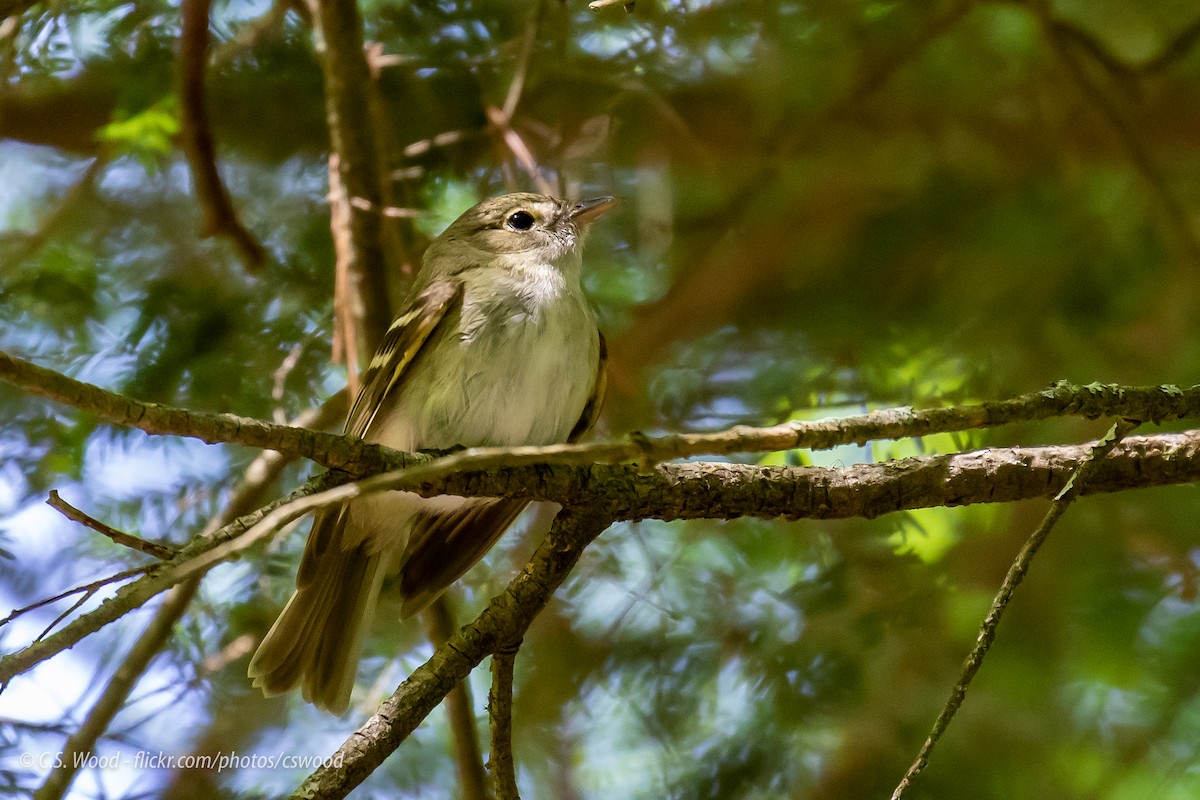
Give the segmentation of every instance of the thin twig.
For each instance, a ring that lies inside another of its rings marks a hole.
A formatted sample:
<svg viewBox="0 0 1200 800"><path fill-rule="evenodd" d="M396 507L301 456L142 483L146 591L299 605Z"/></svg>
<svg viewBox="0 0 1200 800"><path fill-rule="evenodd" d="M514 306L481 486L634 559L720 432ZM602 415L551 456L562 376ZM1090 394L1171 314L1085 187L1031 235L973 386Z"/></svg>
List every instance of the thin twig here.
<svg viewBox="0 0 1200 800"><path fill-rule="evenodd" d="M541 17L544 12L545 0L539 0L523 33L513 76L510 82L502 108L502 112L505 118L511 120L520 101L528 74Z"/></svg>
<svg viewBox="0 0 1200 800"><path fill-rule="evenodd" d="M505 146L543 194L552 194L556 189L544 176L531 150L520 135L513 127L513 119L524 89L533 55L537 32L544 9L544 0L539 1L523 33L516 65L502 107L488 105L485 110L490 125L499 135Z"/></svg>
<svg viewBox="0 0 1200 800"><path fill-rule="evenodd" d="M1200 39L1200 17L1186 26L1168 42L1157 55L1140 63L1130 63L1117 56L1095 36L1073 23L1062 19L1054 18L1049 23L1056 31L1073 40L1108 71L1113 75L1124 80L1151 75L1166 69L1189 54Z"/></svg>
<svg viewBox="0 0 1200 800"><path fill-rule="evenodd" d="M1168 42L1160 54L1144 63L1140 68L1143 73L1150 74L1164 70L1189 54L1200 40L1200 16L1181 31L1175 38Z"/></svg>
<svg viewBox="0 0 1200 800"><path fill-rule="evenodd" d="M35 602L27 606L15 609L6 617L0 621L0 628L19 616L33 610L46 606L77 593L84 593L83 597L53 622L34 641L40 641L68 614L77 608L100 589L107 585L113 584L147 572L154 568L157 564L148 564L118 572L105 578L72 588L53 596Z"/></svg>
<svg viewBox="0 0 1200 800"><path fill-rule="evenodd" d="M1033 558L1048 536L1053 527L1084 488L1098 466L1123 438L1141 423L1121 419L1117 421L1105 436L1094 445L1088 458L1079 465L1063 488L1059 491L1042 520L1026 541L1013 562L992 603L979 632L975 645L965 661L959 678L917 756L892 794L892 800L900 800L912 782L926 767L930 754L961 706L969 685L981 666L995 638L999 623L1015 592L1027 573Z"/></svg>
<svg viewBox="0 0 1200 800"><path fill-rule="evenodd" d="M51 490L46 503L69 519L83 525L104 535L115 543L149 555L160 560L169 560L177 554L176 548L145 540L113 528L89 515L62 499L56 490Z"/></svg>
<svg viewBox="0 0 1200 800"><path fill-rule="evenodd" d="M58 800L65 795L86 756L92 752L97 741L124 705L129 693L145 671L150 662L170 638L177 616L174 610L186 608L198 588L198 579L173 587L163 606L172 609L172 613L157 612L117 669L101 696L89 710L84 720L63 745L61 757L34 795L34 800Z"/></svg>
<svg viewBox="0 0 1200 800"><path fill-rule="evenodd" d="M512 127L512 120L505 115L502 109L488 105L485 110L489 123L499 134L501 140L523 170L533 180L539 191L548 194L554 192L554 187L544 176L532 152L521 137Z"/></svg>
<svg viewBox="0 0 1200 800"><path fill-rule="evenodd" d="M514 664L520 645L520 641L498 648L493 655L491 663L492 680L488 703L488 709L491 728L491 745L488 765L492 775L494 792L497 800L519 800L519 792L516 781L515 766L512 751L512 729L511 725Z"/></svg>

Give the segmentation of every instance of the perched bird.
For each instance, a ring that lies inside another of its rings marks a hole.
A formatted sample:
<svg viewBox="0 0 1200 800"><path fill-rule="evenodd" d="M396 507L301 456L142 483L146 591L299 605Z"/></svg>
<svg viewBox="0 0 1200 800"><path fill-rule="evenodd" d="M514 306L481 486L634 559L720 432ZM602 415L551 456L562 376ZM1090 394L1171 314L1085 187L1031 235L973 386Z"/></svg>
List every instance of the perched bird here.
<svg viewBox="0 0 1200 800"><path fill-rule="evenodd" d="M429 245L406 307L391 326L367 370L345 426L346 433L404 451L471 446L541 445L575 440L593 426L605 387L605 346L594 315L580 287L581 251L587 225L616 204L610 196L575 203L537 194L517 193L489 199L469 209ZM268 696L301 686L304 699L337 714L346 710L355 678L359 652L385 578L397 574L404 618L422 609L480 559L527 504L520 500L433 497L394 491L365 496L316 514L299 569L296 590L250 662L249 674Z"/></svg>

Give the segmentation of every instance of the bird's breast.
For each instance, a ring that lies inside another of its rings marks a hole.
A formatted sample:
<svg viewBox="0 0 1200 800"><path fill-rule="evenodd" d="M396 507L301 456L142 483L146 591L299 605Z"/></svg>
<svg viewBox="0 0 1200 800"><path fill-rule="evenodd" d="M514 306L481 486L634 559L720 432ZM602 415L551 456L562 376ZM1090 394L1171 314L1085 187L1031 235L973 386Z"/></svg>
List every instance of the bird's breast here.
<svg viewBox="0 0 1200 800"><path fill-rule="evenodd" d="M422 354L413 368L396 409L380 429L378 440L400 449L445 448L456 446L505 446L563 442L578 421L591 394L598 366L599 338L594 316L581 293L541 286L544 291L527 293L486 291L466 294L461 312L445 322L429 352Z"/></svg>

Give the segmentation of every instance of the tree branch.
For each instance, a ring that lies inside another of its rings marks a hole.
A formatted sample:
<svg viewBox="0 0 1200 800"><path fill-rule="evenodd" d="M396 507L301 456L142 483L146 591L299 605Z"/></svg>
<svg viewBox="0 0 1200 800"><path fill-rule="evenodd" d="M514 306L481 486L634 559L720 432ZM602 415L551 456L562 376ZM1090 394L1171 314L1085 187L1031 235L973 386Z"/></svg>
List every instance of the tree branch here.
<svg viewBox="0 0 1200 800"><path fill-rule="evenodd" d="M331 178L332 221L339 275L344 271L347 295L343 297L355 331L362 336L356 351L346 352L346 363L368 360L391 321L386 265L381 244L381 220L378 214L359 209L351 200L361 198L374 208L383 206L373 125L371 121L370 74L364 51L362 18L355 0L311 0L314 41L324 74L326 119L331 141L331 169L336 171L336 182Z"/></svg>
<svg viewBox="0 0 1200 800"><path fill-rule="evenodd" d="M218 235L229 238L249 271L262 270L266 255L264 248L241 222L217 169L215 148L205 101L205 77L209 44L209 17L212 0L182 0L180 70L180 92L182 107L182 142L192 173L197 196L204 210L204 221L201 233L202 238Z"/></svg>
<svg viewBox="0 0 1200 800"><path fill-rule="evenodd" d="M235 415L195 411L131 399L0 352L0 380L19 387L28 393L83 410L106 422L139 429L149 434L182 436L199 439L208 443L235 443L257 448L277 450L290 456L304 457L331 468L359 467L371 463L376 470L389 463L381 457L384 452L350 438L309 429L269 423Z"/></svg>
<svg viewBox="0 0 1200 800"><path fill-rule="evenodd" d="M369 491L402 488L429 496L445 493L467 496L507 496L574 504L595 504L614 519L684 519L753 517L782 519L872 517L896 511L1054 496L1089 454L1088 445L999 449L840 468L782 467L697 462L659 465L647 474L630 465L545 465L545 459L520 467L482 469L467 465L471 451L420 464L403 473L387 473L310 496L317 489L343 479L330 475L309 482L284 498L219 530L213 537L192 542L176 558L118 591L117 595L44 640L0 660L0 685L71 645L179 581L241 551L314 508L335 504ZM1200 481L1200 430L1183 433L1128 438L1103 460L1083 492L1087 494Z"/></svg>
<svg viewBox="0 0 1200 800"><path fill-rule="evenodd" d="M1200 240L1193 229L1189 212L1171 190L1164 175L1135 127L1133 115L1115 101L1099 84L1092 80L1051 15L1047 0L1037 0L1031 5L1044 27L1049 45L1084 98L1100 113L1125 149L1133 166L1142 177L1165 217L1165 221L1193 268L1200 266ZM1094 51L1086 50L1094 56Z"/></svg>

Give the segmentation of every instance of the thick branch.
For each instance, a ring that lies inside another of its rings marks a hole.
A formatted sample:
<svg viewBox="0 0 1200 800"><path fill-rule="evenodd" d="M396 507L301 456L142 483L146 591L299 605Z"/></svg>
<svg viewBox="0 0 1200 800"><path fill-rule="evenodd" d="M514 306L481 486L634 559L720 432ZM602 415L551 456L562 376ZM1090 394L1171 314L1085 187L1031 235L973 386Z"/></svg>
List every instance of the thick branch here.
<svg viewBox="0 0 1200 800"><path fill-rule="evenodd" d="M617 520L731 519L743 516L783 519L873 517L897 511L1054 496L1090 453L1091 445L989 450L838 468L810 467L789 468L726 463L665 464L647 473L631 465L548 465L538 462L525 466L484 469L473 463L471 451L327 489L277 508L237 539L178 565L173 571L187 575L235 554L310 511L339 504L368 493L400 488L427 496L446 494L476 497L499 496L593 506ZM1184 433L1128 438L1099 465L1084 491L1092 493L1193 482L1200 479L1200 429Z"/></svg>
<svg viewBox="0 0 1200 800"><path fill-rule="evenodd" d="M369 720L348 739L325 766L313 773L292 796L312 800L344 797L390 755L459 681L463 680L482 659L504 645L521 640L526 629L573 568L584 548L609 524L606 519L583 512L562 511L526 567L474 622L470 623L434 652L430 659L411 674Z"/></svg>
<svg viewBox="0 0 1200 800"><path fill-rule="evenodd" d="M755 517L784 519L874 517L895 511L1054 496L1086 457L1091 446L1000 449L842 468L788 468L722 463L662 464L646 475L630 465L539 465L456 473L455 455L413 468L409 475L387 474L369 478L339 494L323 496L325 503L336 503L368 491L402 487L428 495L445 493L480 496L507 496L582 504L593 503L615 519L679 519ZM291 504L286 512L279 510L290 500L307 499L311 484L257 513L242 518L210 538L193 543L152 573L122 588L116 596L56 633L0 661L0 684L73 644L186 577L211 566L217 546L225 548L219 558L227 558L311 509ZM1200 481L1200 431L1128 438L1102 462L1084 490L1087 494ZM277 511L270 526L253 530L270 512Z"/></svg>

